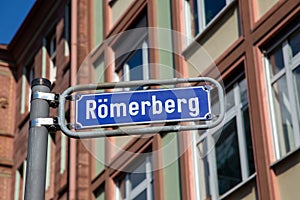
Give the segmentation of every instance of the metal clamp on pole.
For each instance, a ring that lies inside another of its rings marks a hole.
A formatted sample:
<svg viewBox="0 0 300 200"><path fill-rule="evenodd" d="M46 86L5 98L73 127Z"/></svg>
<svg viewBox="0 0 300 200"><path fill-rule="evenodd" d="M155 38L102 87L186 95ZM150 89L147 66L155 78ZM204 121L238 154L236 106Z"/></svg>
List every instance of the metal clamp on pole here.
<svg viewBox="0 0 300 200"><path fill-rule="evenodd" d="M49 103L50 107L55 108L57 108L59 104L59 94L49 93L37 91L35 91L32 96L32 100L36 99L40 99L47 100Z"/></svg>
<svg viewBox="0 0 300 200"><path fill-rule="evenodd" d="M43 126L47 127L48 130L52 132L55 131L59 130L60 129L58 124L58 120L57 117L52 117L54 118L36 118L30 121L30 128L33 127L39 127Z"/></svg>

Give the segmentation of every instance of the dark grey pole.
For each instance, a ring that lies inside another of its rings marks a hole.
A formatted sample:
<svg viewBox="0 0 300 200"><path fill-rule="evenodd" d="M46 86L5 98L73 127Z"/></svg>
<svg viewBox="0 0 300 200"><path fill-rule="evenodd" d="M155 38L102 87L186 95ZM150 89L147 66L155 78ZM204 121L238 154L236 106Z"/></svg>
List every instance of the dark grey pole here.
<svg viewBox="0 0 300 200"><path fill-rule="evenodd" d="M45 185L46 171L47 153L48 131L45 126L34 126L29 128L28 145L27 166L26 175L25 196L25 200L45 200ZM46 100L42 99L33 99L31 102L30 116L30 120L37 118L45 118L49 117L49 104ZM50 91L51 84L49 80L41 78L33 80L31 84L32 93L36 91L49 93Z"/></svg>

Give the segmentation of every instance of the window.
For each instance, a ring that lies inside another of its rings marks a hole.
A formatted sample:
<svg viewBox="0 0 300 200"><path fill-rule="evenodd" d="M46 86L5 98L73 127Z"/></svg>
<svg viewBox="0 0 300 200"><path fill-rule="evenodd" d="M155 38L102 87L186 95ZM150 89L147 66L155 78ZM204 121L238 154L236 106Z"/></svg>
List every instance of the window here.
<svg viewBox="0 0 300 200"><path fill-rule="evenodd" d="M22 76L22 86L21 90L22 88L21 95L21 102L20 113L23 114L25 113L26 97L26 79L27 79L26 77L27 71L26 67L23 67Z"/></svg>
<svg viewBox="0 0 300 200"><path fill-rule="evenodd" d="M53 174L54 168L53 164L55 153L54 155L55 149L54 150L55 144L55 135L53 133L49 133L48 135L47 152L47 158L46 173L45 190L48 190L52 185L53 187L54 176L54 172Z"/></svg>
<svg viewBox="0 0 300 200"><path fill-rule="evenodd" d="M68 140L67 136L63 133L61 131L61 135L60 152L60 174L62 174L64 173L66 169L67 157ZM65 114L65 124L70 124L70 110L67 110ZM53 141L55 139L54 137Z"/></svg>
<svg viewBox="0 0 300 200"><path fill-rule="evenodd" d="M194 27L193 25L194 35L196 35L202 32L225 8L234 0L184 0L189 2L191 6L189 7L193 16L193 21Z"/></svg>
<svg viewBox="0 0 300 200"><path fill-rule="evenodd" d="M50 60L50 67L49 74L50 72L49 78L52 84L55 82L56 78L57 67L56 64L56 35L55 31L52 31L49 35L46 40L46 47Z"/></svg>
<svg viewBox="0 0 300 200"><path fill-rule="evenodd" d="M20 113L24 115L25 111L30 111L31 95L31 83L34 78L34 67L32 63L31 65L23 67L22 78L22 79L21 104Z"/></svg>
<svg viewBox="0 0 300 200"><path fill-rule="evenodd" d="M269 92L270 106L272 121L274 143L277 160L300 145L300 137L299 133L300 119L300 76L300 29L299 29L286 37L287 38L273 48L269 49L266 53L266 68Z"/></svg>
<svg viewBox="0 0 300 200"><path fill-rule="evenodd" d="M217 199L232 189L239 184L248 180L250 176L255 172L250 126L248 108L248 102L246 80L242 79L241 81L235 82L227 92L226 95L226 114L224 126L220 125L217 127L208 131L202 132L197 136L197 146L195 149L198 159L195 163L198 176L198 183L196 183L200 189L199 195L204 199L210 198L213 200ZM217 100L212 106L213 113L217 113L219 106Z"/></svg>
<svg viewBox="0 0 300 200"><path fill-rule="evenodd" d="M28 91L28 111L30 111L31 97L32 93L31 88L31 82L33 81L34 77L34 67L33 65L30 69L28 77L28 80L27 78L29 86Z"/></svg>
<svg viewBox="0 0 300 200"><path fill-rule="evenodd" d="M65 134L61 133L61 142L60 157L60 174L63 174L65 172L66 166L66 153L67 149L66 151L67 145L67 136Z"/></svg>
<svg viewBox="0 0 300 200"><path fill-rule="evenodd" d="M129 54L127 59L123 64L122 76L124 81L143 80L147 80L149 79L148 60L148 45L146 41L143 41L141 45L139 45L138 49L135 51Z"/></svg>
<svg viewBox="0 0 300 200"><path fill-rule="evenodd" d="M149 80L149 67L148 36L148 32L146 28L147 26L147 17L145 13L144 15L140 17L138 21L129 28L134 30L129 30L119 36L118 42L115 43L113 47L115 53L116 67L115 73L118 74L120 80L124 81L145 80ZM140 87L136 89L141 89Z"/></svg>
<svg viewBox="0 0 300 200"><path fill-rule="evenodd" d="M26 167L27 161L25 160L17 170L15 176L15 182L14 195L14 199L17 200L19 200L21 196L22 198L20 199L23 199L25 192L25 187L26 171Z"/></svg>
<svg viewBox="0 0 300 200"><path fill-rule="evenodd" d="M68 2L65 7L65 11L64 26L65 36L64 45L65 43L64 51L65 49L64 54L65 56L69 56L70 52L70 45L69 47L70 41L70 27L71 11L71 7L70 2Z"/></svg>
<svg viewBox="0 0 300 200"><path fill-rule="evenodd" d="M105 200L105 190L104 186L101 186L98 188L93 192L96 200Z"/></svg>
<svg viewBox="0 0 300 200"><path fill-rule="evenodd" d="M116 192L115 199L118 200L122 199L131 200L151 200L154 198L153 193L153 183L152 164L152 160L151 156L147 156L133 171L127 174L123 177L123 179L117 181L116 186Z"/></svg>

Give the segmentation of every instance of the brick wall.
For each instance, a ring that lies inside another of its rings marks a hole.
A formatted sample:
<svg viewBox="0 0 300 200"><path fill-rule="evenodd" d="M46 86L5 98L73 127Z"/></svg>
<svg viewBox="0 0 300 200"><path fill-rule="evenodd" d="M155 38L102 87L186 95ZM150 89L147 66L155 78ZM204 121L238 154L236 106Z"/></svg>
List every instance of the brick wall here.
<svg viewBox="0 0 300 200"><path fill-rule="evenodd" d="M12 187L12 172L11 168L3 166L0 166L0 200L6 200L11 199L11 193L13 188Z"/></svg>
<svg viewBox="0 0 300 200"><path fill-rule="evenodd" d="M9 69L9 64L4 62L0 61L0 200L5 199L10 199L13 188L12 179L13 181L13 161L14 127L14 117L15 105L14 96L15 84L13 75ZM4 58L2 57L0 60Z"/></svg>
<svg viewBox="0 0 300 200"><path fill-rule="evenodd" d="M13 133L14 126L13 123L14 112L13 112L15 105L15 101L13 101L14 89L14 79L8 67L3 64L0 63L0 81L1 85L0 90L0 122L1 120L0 127L0 133L11 134Z"/></svg>
<svg viewBox="0 0 300 200"><path fill-rule="evenodd" d="M57 77L52 92L56 93L60 93L70 86L70 44L67 44L65 34L65 7L67 0L60 1L50 0L46 2L42 1L37 1L21 28L9 46L9 53L16 59L12 59L13 67L6 63L2 63L3 57L1 44L0 47L0 131L0 199L12 199L14 192L14 176L19 166L25 161L27 154L28 130L29 112L26 106L25 112L21 114L22 72L24 66L30 65L29 67L34 66L35 78L40 77L42 73L43 53L42 47L44 38L47 37L50 31L54 30L56 34L56 51ZM52 168L52 179L46 195L46 199L52 198L57 199L67 199L68 195L68 175L69 168L67 163L65 173L60 174L61 137L59 132L57 132L53 143L51 164ZM78 15L78 29L76 33L78 38L77 51L78 51L77 58L78 68L90 51L90 5L91 2L86 0L78 0ZM70 167L76 167L77 171L77 178L76 192L78 199L91 199L90 184L90 155L82 143L78 141L77 163ZM46 77L49 77L49 56L46 51ZM50 115L57 116L57 110L51 108ZM30 83L26 81L26 91L30 88ZM68 149L68 141L66 151L70 153ZM65 109L69 109L68 103ZM29 97L26 93L25 99ZM27 106L28 102L24 104Z"/></svg>

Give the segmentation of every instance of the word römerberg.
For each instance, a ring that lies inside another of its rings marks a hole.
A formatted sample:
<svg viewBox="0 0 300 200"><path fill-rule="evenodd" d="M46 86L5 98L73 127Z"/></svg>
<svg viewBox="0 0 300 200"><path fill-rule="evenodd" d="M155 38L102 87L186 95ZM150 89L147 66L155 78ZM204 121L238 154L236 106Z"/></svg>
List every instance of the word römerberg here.
<svg viewBox="0 0 300 200"><path fill-rule="evenodd" d="M155 90L138 91L114 93L107 93L88 95L78 95L78 99L76 102L76 128L78 129L105 126L110 126L135 123L146 123L170 121L197 120L207 120L211 118L210 103L210 94L209 87L199 86L201 87L182 88Z"/></svg>

